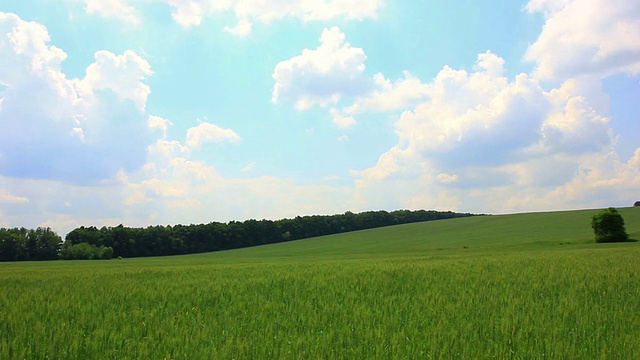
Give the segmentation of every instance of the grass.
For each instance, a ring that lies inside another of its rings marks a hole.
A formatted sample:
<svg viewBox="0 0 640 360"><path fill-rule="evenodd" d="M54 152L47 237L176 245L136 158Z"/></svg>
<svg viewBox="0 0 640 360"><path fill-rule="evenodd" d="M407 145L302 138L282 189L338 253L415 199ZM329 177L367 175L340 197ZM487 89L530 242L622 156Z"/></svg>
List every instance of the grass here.
<svg viewBox="0 0 640 360"><path fill-rule="evenodd" d="M624 359L640 357L640 318L640 243L594 244L588 218L594 211L510 215L446 220L384 228L261 247L197 255L104 261L67 261L0 264L0 359L141 359L247 359L270 358L286 359L443 358L575 359L595 358ZM632 238L640 238L640 209L620 209Z"/></svg>

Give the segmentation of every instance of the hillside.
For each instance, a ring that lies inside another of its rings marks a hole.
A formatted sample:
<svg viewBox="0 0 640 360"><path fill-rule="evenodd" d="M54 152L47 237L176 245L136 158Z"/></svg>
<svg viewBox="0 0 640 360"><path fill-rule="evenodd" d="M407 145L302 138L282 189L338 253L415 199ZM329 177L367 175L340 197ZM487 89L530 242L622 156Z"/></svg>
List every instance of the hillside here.
<svg viewBox="0 0 640 360"><path fill-rule="evenodd" d="M281 259L304 260L404 257L416 257L473 253L485 253L553 249L575 249L596 247L621 246L621 244L606 245L594 243L594 237L589 218L599 210L566 211L514 214L449 219L384 227L276 244L219 252L184 256L185 260L189 259L196 262L213 260L227 262L277 261ZM640 239L640 208L618 208L625 221L626 227L631 239ZM622 246L635 246L640 243L632 242Z"/></svg>
<svg viewBox="0 0 640 360"><path fill-rule="evenodd" d="M640 243L594 244L589 218L596 210L460 218L394 226L256 247L200 254L101 261L41 261L0 263L0 358L137 359L196 359L207 358L234 359L293 358L353 359L386 358L484 358L549 359L639 358L640 286L638 282ZM640 238L640 208L620 209L632 239Z"/></svg>

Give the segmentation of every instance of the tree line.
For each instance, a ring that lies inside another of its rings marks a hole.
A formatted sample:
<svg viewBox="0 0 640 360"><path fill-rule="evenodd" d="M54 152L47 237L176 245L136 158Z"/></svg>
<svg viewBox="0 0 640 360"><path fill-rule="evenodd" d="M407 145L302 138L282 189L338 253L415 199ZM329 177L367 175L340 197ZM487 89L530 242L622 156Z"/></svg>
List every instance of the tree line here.
<svg viewBox="0 0 640 360"><path fill-rule="evenodd" d="M64 243L57 242L57 254L52 250L48 259L81 259L85 258L100 259L115 257L138 257L189 254L234 249L252 246L277 243L339 233L407 223L472 216L474 214L421 210L414 211L402 210L390 212L382 210L357 213L347 212L343 214L303 216L273 221L252 219L241 222L233 221L227 223L213 222L206 224L176 225L161 225L138 228L126 227L122 225L98 228L94 226L76 228L66 235ZM8 256L12 253L12 242L5 242L2 230L12 232L16 229L1 229L0 234L0 261L23 260L45 260L45 258Z"/></svg>
<svg viewBox="0 0 640 360"><path fill-rule="evenodd" d="M49 228L40 227L36 229L16 228L10 229L0 228L0 261L48 260L58 259L60 250L62 245L62 238Z"/></svg>

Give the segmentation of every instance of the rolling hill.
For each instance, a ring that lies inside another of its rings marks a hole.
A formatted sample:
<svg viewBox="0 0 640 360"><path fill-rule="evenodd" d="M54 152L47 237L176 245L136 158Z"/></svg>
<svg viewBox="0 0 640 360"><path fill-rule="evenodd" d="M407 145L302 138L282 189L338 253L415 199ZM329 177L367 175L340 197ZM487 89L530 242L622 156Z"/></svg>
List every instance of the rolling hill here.
<svg viewBox="0 0 640 360"><path fill-rule="evenodd" d="M591 216L599 210L575 210L567 211L497 215L441 220L385 227L332 235L283 243L210 253L172 257L199 262L217 261L230 262L278 261L283 259L309 261L307 260L404 257L421 257L441 255L459 255L467 253L485 253L533 250L574 249L613 246L635 246L640 243L631 242L624 244L596 244L590 223ZM618 208L625 221L626 227L631 239L640 239L640 207ZM156 262L160 260L147 259Z"/></svg>
<svg viewBox="0 0 640 360"><path fill-rule="evenodd" d="M640 287L638 282L640 242L596 245L589 219L597 210L584 210L462 218L407 224L242 249L190 255L94 261L71 260L0 263L0 358L136 359L167 358L202 359L321 358L352 359L377 358L504 358L549 359L637 358L640 353L638 323ZM620 209L632 239L640 238L640 208Z"/></svg>

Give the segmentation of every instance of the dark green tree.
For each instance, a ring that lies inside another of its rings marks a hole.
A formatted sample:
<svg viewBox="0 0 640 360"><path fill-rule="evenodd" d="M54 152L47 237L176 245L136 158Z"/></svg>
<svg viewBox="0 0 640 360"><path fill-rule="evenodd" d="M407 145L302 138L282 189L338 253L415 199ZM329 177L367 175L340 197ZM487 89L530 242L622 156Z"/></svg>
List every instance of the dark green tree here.
<svg viewBox="0 0 640 360"><path fill-rule="evenodd" d="M102 259L107 260L113 258L113 249L110 247L93 245L85 242L77 244L73 244L69 241L65 241L60 252L60 258L66 260L79 260Z"/></svg>
<svg viewBox="0 0 640 360"><path fill-rule="evenodd" d="M595 239L597 243L624 242L628 240L628 235L625 229L624 219L615 208L611 207L607 209L604 209L592 216L591 224L595 234Z"/></svg>
<svg viewBox="0 0 640 360"><path fill-rule="evenodd" d="M49 228L38 227L40 228L28 230L26 235L29 253L30 255L30 260L53 260L57 259L62 243L63 243L61 237L59 236Z"/></svg>
<svg viewBox="0 0 640 360"><path fill-rule="evenodd" d="M26 238L19 233L17 229L6 229L2 228L0 231L0 261L12 261L25 260L28 258Z"/></svg>

